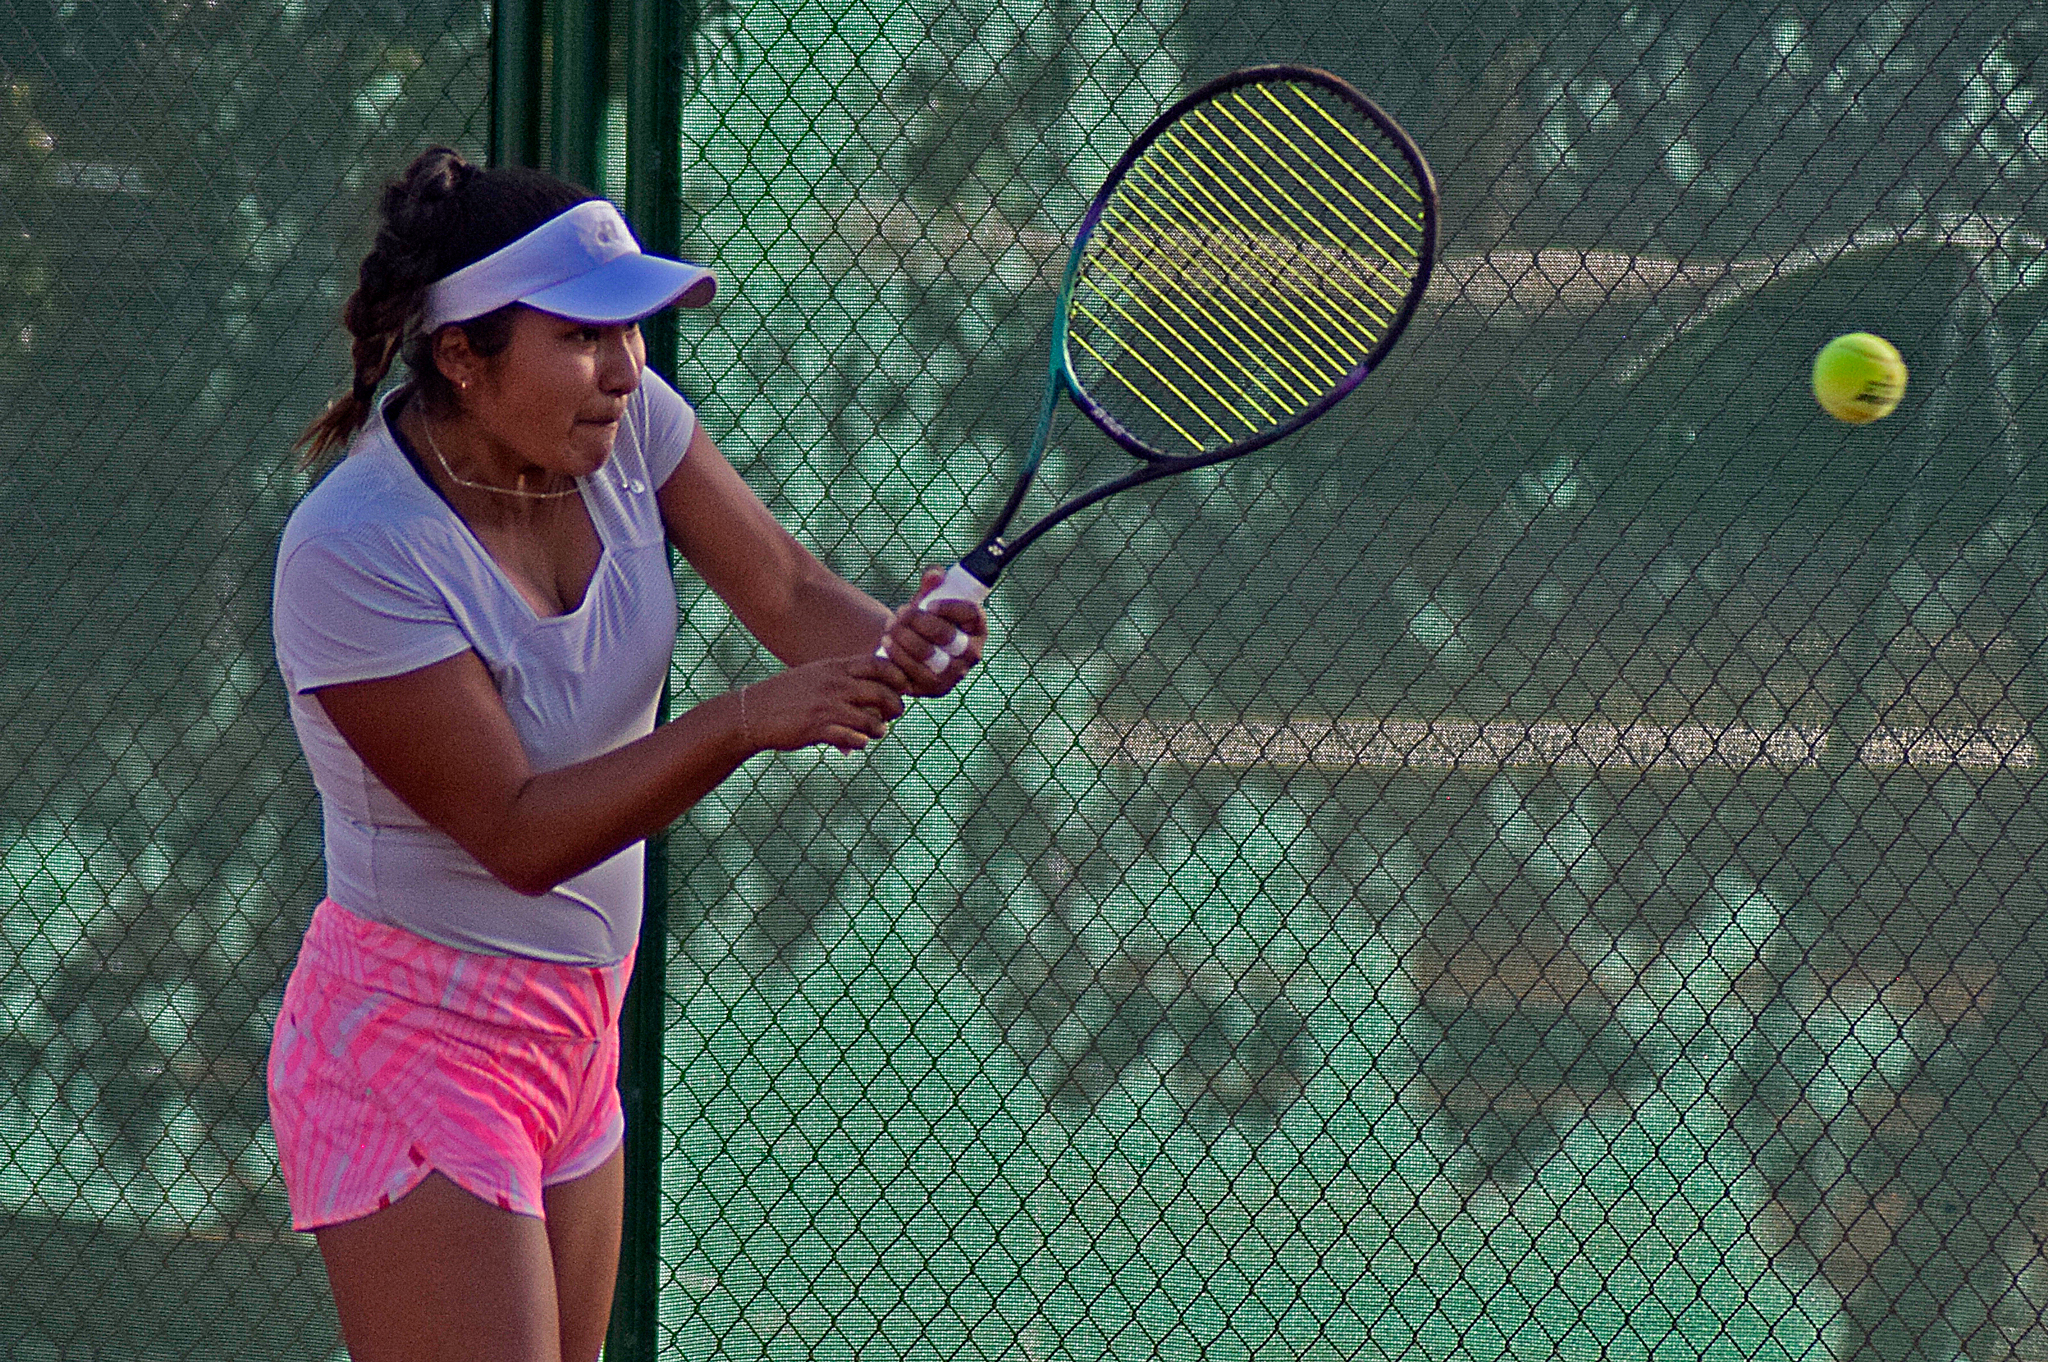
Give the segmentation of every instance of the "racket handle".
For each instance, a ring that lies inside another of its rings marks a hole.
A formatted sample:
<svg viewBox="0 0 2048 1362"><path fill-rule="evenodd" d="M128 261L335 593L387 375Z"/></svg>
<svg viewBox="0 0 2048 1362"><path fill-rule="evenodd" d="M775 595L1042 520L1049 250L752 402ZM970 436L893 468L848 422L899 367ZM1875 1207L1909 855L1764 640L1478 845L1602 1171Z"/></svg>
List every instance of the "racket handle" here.
<svg viewBox="0 0 2048 1362"><path fill-rule="evenodd" d="M992 587L966 568L964 564L956 563L948 571L940 583L919 602L920 606L927 606L934 603L957 600L979 605L990 594Z"/></svg>
<svg viewBox="0 0 2048 1362"><path fill-rule="evenodd" d="M956 563L937 586L917 603L922 608L940 602L959 600L979 605L990 594L992 587L967 569L964 565ZM941 671L953 660L962 655L970 644L969 636L956 630L952 639L943 648L935 648L926 661L926 666L935 672ZM886 644L878 644L875 655L886 658Z"/></svg>

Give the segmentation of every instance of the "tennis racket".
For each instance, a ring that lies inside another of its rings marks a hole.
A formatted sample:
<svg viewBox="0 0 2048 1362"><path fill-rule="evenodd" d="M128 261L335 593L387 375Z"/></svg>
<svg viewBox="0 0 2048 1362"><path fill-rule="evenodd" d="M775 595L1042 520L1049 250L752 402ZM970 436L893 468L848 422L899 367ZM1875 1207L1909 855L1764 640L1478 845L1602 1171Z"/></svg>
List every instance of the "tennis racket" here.
<svg viewBox="0 0 2048 1362"><path fill-rule="evenodd" d="M1116 163L1081 221L1057 297L1051 362L1035 433L1013 490L982 539L921 602L984 600L1008 564L1053 526L1110 496L1159 478L1231 459L1279 440L1328 412L1378 365L1406 329L1427 287L1435 256L1438 207L1434 176L1413 139L1371 100L1328 72L1297 66L1260 66L1212 79L1157 117ZM1129 470L1073 495L1017 534L1008 533L1039 472L1062 394L1137 461ZM950 659L934 651L935 671Z"/></svg>

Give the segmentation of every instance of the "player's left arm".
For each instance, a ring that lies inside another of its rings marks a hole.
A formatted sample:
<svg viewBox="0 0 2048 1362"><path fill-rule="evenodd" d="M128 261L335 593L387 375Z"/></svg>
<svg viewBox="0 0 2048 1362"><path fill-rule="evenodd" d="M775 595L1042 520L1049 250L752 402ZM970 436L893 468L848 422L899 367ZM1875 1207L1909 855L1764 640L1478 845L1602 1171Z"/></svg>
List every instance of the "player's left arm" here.
<svg viewBox="0 0 2048 1362"><path fill-rule="evenodd" d="M979 657L987 623L978 607L958 602L936 605L930 612L909 604L895 613L833 571L793 537L740 476L700 423L693 433L687 455L657 495L668 534L682 556L764 646L787 665L874 651L878 639L886 639L889 657L904 673L907 693L940 694L952 688ZM936 672L923 662L957 632L968 637L966 651ZM937 579L928 573L921 597Z"/></svg>

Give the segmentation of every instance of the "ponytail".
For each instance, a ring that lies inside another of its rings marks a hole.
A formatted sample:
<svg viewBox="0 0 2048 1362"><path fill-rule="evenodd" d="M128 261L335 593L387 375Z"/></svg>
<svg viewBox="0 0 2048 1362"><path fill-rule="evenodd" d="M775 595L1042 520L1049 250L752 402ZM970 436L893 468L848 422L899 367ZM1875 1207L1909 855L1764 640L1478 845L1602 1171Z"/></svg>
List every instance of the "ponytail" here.
<svg viewBox="0 0 2048 1362"><path fill-rule="evenodd" d="M420 154L381 194L377 237L359 269L358 286L344 305L341 320L351 336L352 379L348 390L330 402L296 441L300 468L311 468L347 445L370 418L377 391L401 356L430 401L449 401L449 385L432 361L432 336L421 329L427 291L439 278L486 256L591 195L541 172L515 167L483 169L446 147L434 147ZM509 340L509 308L462 324L478 354L497 354Z"/></svg>
<svg viewBox="0 0 2048 1362"><path fill-rule="evenodd" d="M321 463L332 450L345 447L369 418L374 398L398 351L403 320L396 325L370 323L359 327L357 320L362 295L360 290L344 305L344 323L355 337L352 344L353 378L349 391L333 399L300 436L295 446L300 452L299 467L309 468Z"/></svg>

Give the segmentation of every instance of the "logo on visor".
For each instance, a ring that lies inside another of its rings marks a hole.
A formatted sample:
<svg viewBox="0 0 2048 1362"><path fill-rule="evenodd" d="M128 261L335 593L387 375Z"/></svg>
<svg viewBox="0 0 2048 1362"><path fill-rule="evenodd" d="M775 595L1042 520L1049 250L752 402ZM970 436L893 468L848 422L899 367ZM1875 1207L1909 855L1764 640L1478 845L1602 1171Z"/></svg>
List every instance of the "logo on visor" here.
<svg viewBox="0 0 2048 1362"><path fill-rule="evenodd" d="M622 219L613 210L609 212L593 211L578 224L584 250L593 259L604 262L635 251L635 245Z"/></svg>

